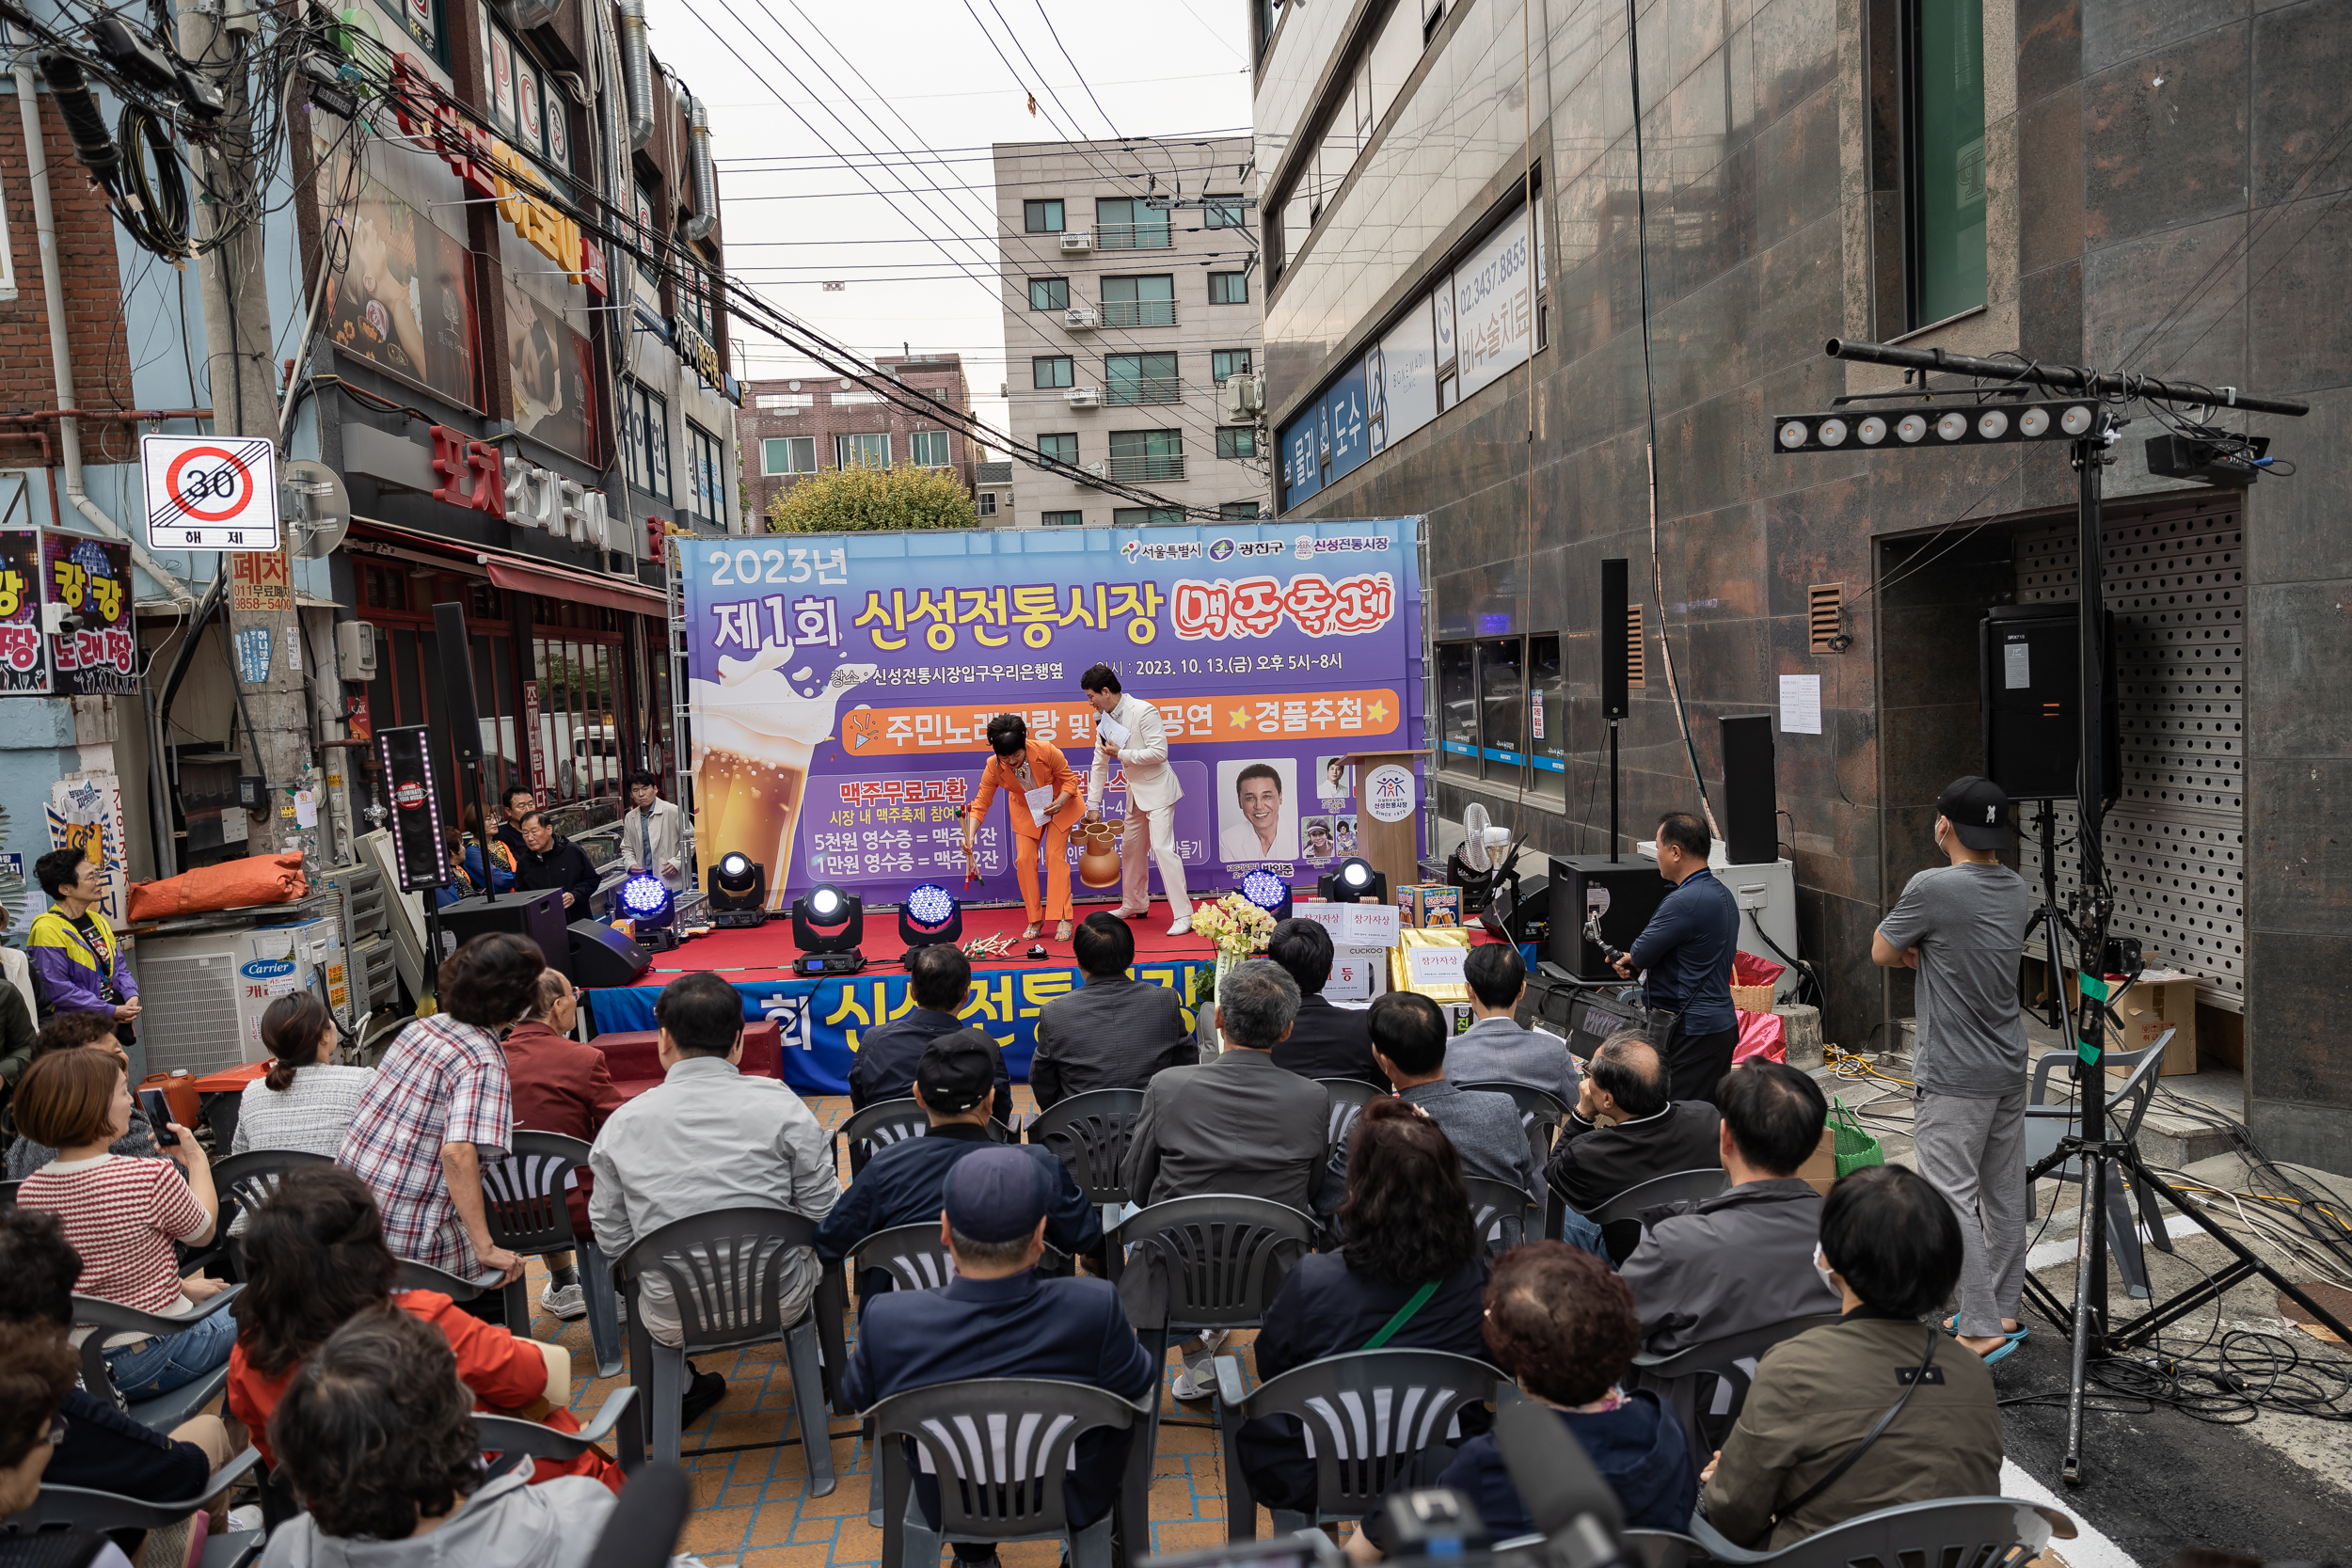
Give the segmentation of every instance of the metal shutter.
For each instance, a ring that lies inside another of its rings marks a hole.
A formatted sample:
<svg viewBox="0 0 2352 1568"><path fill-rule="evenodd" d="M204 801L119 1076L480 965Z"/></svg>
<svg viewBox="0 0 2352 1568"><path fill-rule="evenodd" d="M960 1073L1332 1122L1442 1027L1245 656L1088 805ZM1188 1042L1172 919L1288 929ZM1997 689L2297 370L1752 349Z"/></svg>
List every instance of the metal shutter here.
<svg viewBox="0 0 2352 1568"><path fill-rule="evenodd" d="M2232 492L2184 502L2109 505L2106 513L2103 591L2116 628L2121 797L2104 821L2104 850L2117 896L2115 933L2137 937L2153 967L2169 966L2198 977L2200 1003L2242 1012L2245 963L2243 894L2243 592L2240 497ZM2072 520L2019 532L2014 556L2018 603L2068 602L2077 598L2076 528ZM2060 802L2057 816L2057 863L2062 900L2077 881L2074 806ZM2042 867L2030 819L2022 814L2020 870L2038 890Z"/></svg>

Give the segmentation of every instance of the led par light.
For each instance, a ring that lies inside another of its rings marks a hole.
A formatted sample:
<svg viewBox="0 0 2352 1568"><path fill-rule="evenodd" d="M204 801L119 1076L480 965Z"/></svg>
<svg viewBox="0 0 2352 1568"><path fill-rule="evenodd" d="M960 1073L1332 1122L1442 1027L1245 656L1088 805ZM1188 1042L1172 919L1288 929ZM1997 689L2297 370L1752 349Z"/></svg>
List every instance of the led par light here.
<svg viewBox="0 0 2352 1568"><path fill-rule="evenodd" d="M713 925L720 927L756 927L765 924L767 887L764 866L739 851L729 851L711 866L707 874L707 892Z"/></svg>
<svg viewBox="0 0 2352 1568"><path fill-rule="evenodd" d="M1788 453L1841 450L1852 440L1866 447L1879 447L1891 437L1901 445L1921 445L1932 435L1938 445L2001 444L2039 440L2064 441L2112 436L2112 417L2096 402L2080 400L2020 405L2012 402L1991 407L1975 404L1897 416L1868 415L1851 424L1847 415L1831 413L1775 416L1772 425L1774 448Z"/></svg>
<svg viewBox="0 0 2352 1568"><path fill-rule="evenodd" d="M648 873L641 873L628 878L614 893L621 914L630 920L636 940L650 950L664 951L675 946L674 895L661 878Z"/></svg>
<svg viewBox="0 0 2352 1568"><path fill-rule="evenodd" d="M946 888L935 883L925 883L912 890L898 911L898 928L901 939L910 948L954 942L962 935L962 922L960 902Z"/></svg>
<svg viewBox="0 0 2352 1568"><path fill-rule="evenodd" d="M1251 903L1272 914L1277 921L1290 918L1293 911L1292 890L1286 879L1275 872L1262 868L1248 872L1242 879L1239 892Z"/></svg>
<svg viewBox="0 0 2352 1568"><path fill-rule="evenodd" d="M1385 876L1359 857L1347 857L1318 879L1318 893L1327 900L1338 902L1359 902L1368 898L1377 902L1386 902L1388 891Z"/></svg>

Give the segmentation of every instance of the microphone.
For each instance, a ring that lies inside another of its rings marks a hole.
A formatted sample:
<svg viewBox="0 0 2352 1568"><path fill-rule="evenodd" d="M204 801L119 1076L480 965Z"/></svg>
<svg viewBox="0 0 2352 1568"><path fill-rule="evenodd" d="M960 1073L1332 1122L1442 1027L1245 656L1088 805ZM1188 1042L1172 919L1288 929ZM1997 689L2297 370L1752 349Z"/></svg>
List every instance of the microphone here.
<svg viewBox="0 0 2352 1568"><path fill-rule="evenodd" d="M1527 1513L1566 1568L1609 1568L1624 1560L1619 1543L1624 1526L1622 1509L1614 1492L1551 1411L1507 1389L1501 1391L1493 1431L1500 1452Z"/></svg>
<svg viewBox="0 0 2352 1568"><path fill-rule="evenodd" d="M611 1517L588 1560L588 1568L661 1568L669 1562L691 1505L691 1483L679 1465L659 1461L645 1464L627 1482ZM635 1412L628 1412L623 1418L635 1419Z"/></svg>

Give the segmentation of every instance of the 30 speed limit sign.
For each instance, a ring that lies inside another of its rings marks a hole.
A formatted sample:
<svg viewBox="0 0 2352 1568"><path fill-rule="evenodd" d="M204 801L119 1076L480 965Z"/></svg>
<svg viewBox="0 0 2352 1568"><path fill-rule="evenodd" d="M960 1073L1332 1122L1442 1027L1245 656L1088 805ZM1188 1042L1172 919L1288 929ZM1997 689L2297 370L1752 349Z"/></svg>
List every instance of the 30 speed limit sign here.
<svg viewBox="0 0 2352 1568"><path fill-rule="evenodd" d="M266 437L145 436L140 443L151 547L158 549L276 550L280 541L274 441Z"/></svg>

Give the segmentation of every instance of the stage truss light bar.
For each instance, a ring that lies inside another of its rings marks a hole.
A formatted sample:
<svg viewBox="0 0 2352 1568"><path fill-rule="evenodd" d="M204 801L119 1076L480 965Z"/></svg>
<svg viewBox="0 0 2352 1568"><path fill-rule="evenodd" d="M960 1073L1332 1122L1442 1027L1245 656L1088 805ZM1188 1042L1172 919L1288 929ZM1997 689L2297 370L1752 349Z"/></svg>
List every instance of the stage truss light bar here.
<svg viewBox="0 0 2352 1568"><path fill-rule="evenodd" d="M1783 453L1820 452L1886 445L1936 447L2004 444L2025 441L2068 441L2095 436L2113 441L2116 428L2111 411L2093 399L2079 399L2041 404L1950 406L1898 414L1893 411L1855 416L1842 411L1775 416L1772 423L1774 448Z"/></svg>

